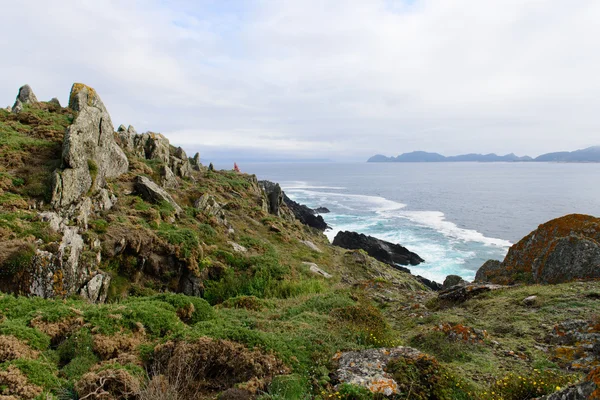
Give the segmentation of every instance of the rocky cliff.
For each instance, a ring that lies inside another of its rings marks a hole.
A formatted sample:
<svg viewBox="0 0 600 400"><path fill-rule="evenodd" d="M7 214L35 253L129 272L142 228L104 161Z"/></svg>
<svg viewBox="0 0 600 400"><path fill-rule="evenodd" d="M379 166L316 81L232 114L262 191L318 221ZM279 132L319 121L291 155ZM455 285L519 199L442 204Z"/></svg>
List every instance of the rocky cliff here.
<svg viewBox="0 0 600 400"><path fill-rule="evenodd" d="M138 133L132 126L120 125L115 133L107 108L94 89L76 83L66 108L56 100L40 101L28 85L20 89L14 107L0 110L0 292L0 396L3 400L30 399L263 399L466 399L582 398L595 395L598 385L598 326L600 282L592 280L552 285L514 286L468 283L453 275L447 279L442 292L429 291L420 280L399 268L397 262L418 263L421 258L407 250L379 243L388 250L380 262L363 251L332 246L324 235L290 205L278 184L260 182L252 175L203 167L198 153L191 158L159 132ZM585 277L594 263L595 219L571 215L565 220L531 236L511 259L524 271L532 259L538 278L561 266Z"/></svg>
<svg viewBox="0 0 600 400"><path fill-rule="evenodd" d="M542 225L511 247L503 262L489 261L478 270L475 281L484 281L503 284L513 284L519 282L551 284L580 280L600 279L600 219L591 216L578 214L573 214L552 220Z"/></svg>

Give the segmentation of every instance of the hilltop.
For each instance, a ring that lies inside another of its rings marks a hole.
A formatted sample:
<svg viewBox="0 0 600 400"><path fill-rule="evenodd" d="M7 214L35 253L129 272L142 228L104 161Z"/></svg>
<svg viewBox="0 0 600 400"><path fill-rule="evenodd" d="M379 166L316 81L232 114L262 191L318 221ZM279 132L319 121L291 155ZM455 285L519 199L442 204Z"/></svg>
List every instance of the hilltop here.
<svg viewBox="0 0 600 400"><path fill-rule="evenodd" d="M0 389L0 399L332 399L519 399L578 391L589 394L596 390L598 357L597 344L600 282L575 275L554 285L527 279L527 268L514 281L466 283L457 277L448 277L441 292L433 291L386 254L361 248L349 250L330 244L323 232L327 221L286 197L277 183L258 181L255 175L205 166L199 153L190 157L158 132L138 133L133 126L115 126L97 91L85 85L74 83L66 108L56 100L39 101L29 86L21 87L14 106L0 111ZM598 241L579 216L550 226L570 226L559 235L577 236L579 245ZM378 244L404 255L402 262L413 265L423 260L400 245ZM555 239L568 248L568 241L548 230L544 243ZM527 247L517 247L513 252L526 261ZM369 238L360 236L360 241L376 246ZM560 255L550 261L560 264Z"/></svg>

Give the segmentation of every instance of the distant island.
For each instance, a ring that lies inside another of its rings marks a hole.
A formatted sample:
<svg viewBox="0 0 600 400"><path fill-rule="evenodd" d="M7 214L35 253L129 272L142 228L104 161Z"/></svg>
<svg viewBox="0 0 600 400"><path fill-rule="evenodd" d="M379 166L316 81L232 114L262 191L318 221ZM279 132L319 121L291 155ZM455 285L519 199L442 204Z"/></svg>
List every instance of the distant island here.
<svg viewBox="0 0 600 400"><path fill-rule="evenodd" d="M566 162L570 163L589 162L600 162L600 146L594 146L583 149L570 152L566 151L549 153L543 154L535 158L527 156L518 156L513 153L501 156L492 153L488 154L477 154L473 153L447 157L437 153L421 151L415 151L401 154L396 157L388 157L380 154L370 157L366 162Z"/></svg>

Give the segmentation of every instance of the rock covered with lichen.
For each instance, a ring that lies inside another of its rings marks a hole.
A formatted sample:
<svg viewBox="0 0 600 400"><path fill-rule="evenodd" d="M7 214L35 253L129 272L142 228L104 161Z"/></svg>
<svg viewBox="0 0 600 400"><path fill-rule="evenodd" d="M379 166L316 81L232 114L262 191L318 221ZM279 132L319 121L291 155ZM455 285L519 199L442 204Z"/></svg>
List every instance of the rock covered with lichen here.
<svg viewBox="0 0 600 400"><path fill-rule="evenodd" d="M600 219L589 215L571 214L552 220L541 225L535 230L511 247L503 262L488 262L477 272L476 281L503 284L511 284L519 282L549 284L553 284L578 280L587 280L600 279Z"/></svg>
<svg viewBox="0 0 600 400"><path fill-rule="evenodd" d="M51 202L56 207L67 206L77 201L90 190L95 190L106 187L106 178L114 178L127 172L129 163L125 154L115 141L114 130L110 116L99 96L94 89L82 84L77 83L72 86L69 102L69 107L77 113L72 125L68 127L64 137L62 155L62 167L55 172L53 180L52 198Z"/></svg>

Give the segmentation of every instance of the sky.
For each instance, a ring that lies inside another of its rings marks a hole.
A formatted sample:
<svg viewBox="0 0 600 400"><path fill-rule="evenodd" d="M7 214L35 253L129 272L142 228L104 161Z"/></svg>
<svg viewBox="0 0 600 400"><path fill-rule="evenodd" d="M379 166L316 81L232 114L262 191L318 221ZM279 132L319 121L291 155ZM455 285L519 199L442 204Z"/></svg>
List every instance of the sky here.
<svg viewBox="0 0 600 400"><path fill-rule="evenodd" d="M375 154L395 155L419 149L450 155L474 152L536 156L549 151L572 150L600 144L600 0L313 0L59 0L19 0L0 5L0 36L3 40L0 64L0 101L11 106L20 86L28 82L41 101L56 97L65 105L72 82L82 82L95 88L109 110L115 126L132 124L139 132L160 132L189 153L200 152L201 160L306 160L363 161Z"/></svg>

